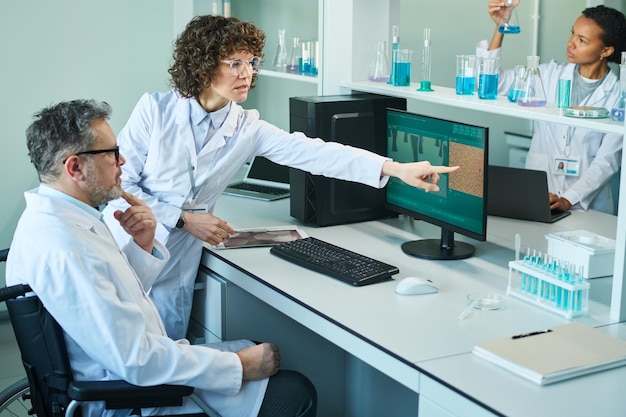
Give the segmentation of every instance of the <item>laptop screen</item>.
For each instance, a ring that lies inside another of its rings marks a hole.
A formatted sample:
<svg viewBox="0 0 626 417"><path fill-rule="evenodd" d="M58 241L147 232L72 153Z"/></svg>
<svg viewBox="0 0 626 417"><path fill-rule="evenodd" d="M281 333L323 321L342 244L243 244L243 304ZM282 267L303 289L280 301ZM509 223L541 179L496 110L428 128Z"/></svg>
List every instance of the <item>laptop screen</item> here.
<svg viewBox="0 0 626 417"><path fill-rule="evenodd" d="M251 163L250 169L247 174L247 179L252 179L280 183L289 184L289 167L277 164L264 157L257 156Z"/></svg>

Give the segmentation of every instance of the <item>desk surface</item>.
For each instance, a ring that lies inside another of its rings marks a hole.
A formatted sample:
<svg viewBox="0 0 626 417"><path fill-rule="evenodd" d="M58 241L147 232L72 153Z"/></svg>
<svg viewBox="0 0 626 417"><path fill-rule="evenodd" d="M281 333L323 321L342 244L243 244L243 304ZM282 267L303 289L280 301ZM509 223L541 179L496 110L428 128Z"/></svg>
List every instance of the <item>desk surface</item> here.
<svg viewBox="0 0 626 417"><path fill-rule="evenodd" d="M614 239L617 218L596 212L578 212L552 225L489 217L487 243L468 240L476 246L475 257L457 261L433 261L414 258L403 253L399 246L406 240L439 237L439 228L403 216L384 220L320 228L302 226L289 215L289 200L261 202L222 195L215 212L235 228L245 228L297 224L310 235L398 266L400 271L396 279L414 275L429 277L441 289L437 294L417 296L399 296L394 293L396 280L357 288L297 266L271 255L268 248L212 250L203 259L204 263L239 286L393 378L420 393L416 375L424 373L473 400L506 415L555 415L544 410L578 409L572 394L587 391L589 381L599 384L612 384L619 378L626 378L626 367L541 388L483 362L470 353L477 342L566 323L566 319L507 296L506 308L496 311L473 312L463 321L458 320L459 313L465 308L467 295L476 292L506 292L509 261L514 258L514 235L520 232L523 245L545 250L547 245L544 235L549 232L586 229ZM610 278L592 280L589 316L577 320L597 327L612 324L609 318ZM593 401L596 412L600 404L617 403L624 409L626 398L602 394L599 402ZM562 394L569 401L566 407L553 397ZM615 393L616 388L599 391Z"/></svg>

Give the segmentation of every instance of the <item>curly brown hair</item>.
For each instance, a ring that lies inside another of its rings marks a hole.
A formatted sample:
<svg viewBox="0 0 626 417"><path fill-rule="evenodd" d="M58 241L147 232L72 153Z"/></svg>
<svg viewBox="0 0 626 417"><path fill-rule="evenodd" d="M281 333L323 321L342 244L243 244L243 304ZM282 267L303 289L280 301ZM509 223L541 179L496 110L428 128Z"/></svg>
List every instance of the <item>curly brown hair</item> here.
<svg viewBox="0 0 626 417"><path fill-rule="evenodd" d="M170 85L182 96L189 98L198 98L203 90L211 84L220 61L227 58L234 52L248 52L263 59L263 50L265 43L265 33L251 23L243 22L236 18L227 18L220 16L206 15L194 17L187 25L183 32L179 35L174 44L173 63L168 71L171 77ZM257 74L253 74L251 88L255 85Z"/></svg>

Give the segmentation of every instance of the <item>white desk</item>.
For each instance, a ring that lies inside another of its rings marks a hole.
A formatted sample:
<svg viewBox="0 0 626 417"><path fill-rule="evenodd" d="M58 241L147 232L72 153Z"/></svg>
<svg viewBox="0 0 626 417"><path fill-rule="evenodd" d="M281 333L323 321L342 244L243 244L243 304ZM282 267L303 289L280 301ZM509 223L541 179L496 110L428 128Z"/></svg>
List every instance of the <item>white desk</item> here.
<svg viewBox="0 0 626 417"><path fill-rule="evenodd" d="M202 265L281 313L421 396L419 403L420 415L468 415L462 410L472 406L485 415L492 414L550 416L557 414L576 416L582 403L598 412L625 406L626 399L618 395L579 395L588 392L590 382L600 391L613 393L619 388L607 386L626 376L626 367L542 388L479 360L471 355L472 347L480 341L567 323L565 319L513 298L507 298L507 307L501 311L474 312L463 321L457 320L469 293L488 291L506 292L509 260L514 258L513 244L515 232L522 234L522 244L546 250L545 233L566 230L587 229L614 239L616 218L596 212L576 213L552 225L498 218L489 218L487 242L471 241L477 248L475 257L459 261L434 261L422 260L405 255L400 248L402 242L420 237L439 237L440 229L403 217L385 220L322 228L302 227L308 234L398 266L401 272L396 279L411 275L421 275L432 279L441 290L433 295L407 297L394 294L395 281L355 288L326 276L299 267L271 255L268 248L205 250ZM268 203L222 196L215 213L236 228L299 224L289 214L289 200ZM610 278L592 280L590 315L578 320L595 326L612 324L609 318ZM359 395L374 395L359 389L347 388ZM243 320L255 320L243 314Z"/></svg>

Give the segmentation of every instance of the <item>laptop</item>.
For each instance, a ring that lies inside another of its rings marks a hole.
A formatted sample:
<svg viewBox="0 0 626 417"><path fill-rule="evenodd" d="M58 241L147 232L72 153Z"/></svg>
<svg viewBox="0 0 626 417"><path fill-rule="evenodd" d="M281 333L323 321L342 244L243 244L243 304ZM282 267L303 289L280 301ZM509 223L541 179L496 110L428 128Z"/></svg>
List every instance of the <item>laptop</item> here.
<svg viewBox="0 0 626 417"><path fill-rule="evenodd" d="M488 199L487 203L489 215L541 222L552 223L572 214L568 211L554 211L550 210L547 180L547 175L544 171L488 165Z"/></svg>
<svg viewBox="0 0 626 417"><path fill-rule="evenodd" d="M289 197L290 193L289 167L277 164L264 157L255 157L250 163L243 180L235 183L229 184L223 193L228 195L244 197L267 201L272 201Z"/></svg>

